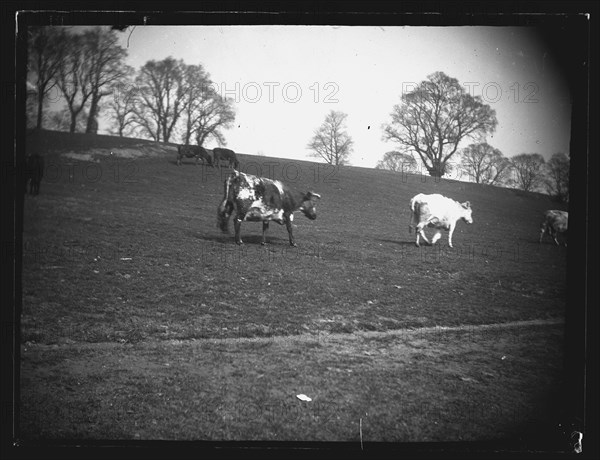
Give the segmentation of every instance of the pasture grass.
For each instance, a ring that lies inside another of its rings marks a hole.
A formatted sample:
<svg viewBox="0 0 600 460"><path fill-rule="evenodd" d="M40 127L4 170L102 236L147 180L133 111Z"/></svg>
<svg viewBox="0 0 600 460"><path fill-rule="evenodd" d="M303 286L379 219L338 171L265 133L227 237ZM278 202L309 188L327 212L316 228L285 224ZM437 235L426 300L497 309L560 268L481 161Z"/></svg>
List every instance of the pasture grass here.
<svg viewBox="0 0 600 460"><path fill-rule="evenodd" d="M73 346L25 346L22 355L22 404L22 438L25 443L39 439L167 440L332 441L360 443L359 422L362 418L363 442L510 441L521 448L551 448L556 439L539 437L553 432L559 410L556 393L561 384L562 328L559 324L487 330L410 332L404 334L367 336L339 334L304 335L285 338L173 341L157 340L136 344L77 344ZM302 393L313 399L304 403L295 396Z"/></svg>
<svg viewBox="0 0 600 460"><path fill-rule="evenodd" d="M440 325L488 323L563 316L566 302L566 248L537 242L541 212L553 205L545 196L459 182L352 167L333 169L313 163L242 156L242 170L270 172L294 187L321 192L316 222L297 214L294 229L299 248L289 248L285 228L272 223L266 248L259 245L261 224L243 223L243 247L234 245L232 234L223 234L216 228L216 210L223 193L222 181L228 172L187 163L176 167L173 147L166 147L164 156L128 160L106 157L93 162L68 162L57 153L46 158L55 174L47 173L40 196L25 198L23 245L23 341L58 343L65 340L103 342L214 337L287 335L313 331L346 332ZM415 248L413 234L408 234L408 201L416 192L438 192L472 204L474 224L459 223L454 236L455 248L448 248L446 234L438 246ZM290 171L299 171L294 182Z"/></svg>
<svg viewBox="0 0 600 460"><path fill-rule="evenodd" d="M164 153L126 159L107 155L83 156L91 162L60 156L65 150L85 153L85 141L69 144L68 136L54 133L41 143L46 150L46 174L38 197L25 196L23 231L23 298L20 337L25 347L22 375L23 432L29 437L127 439L215 439L356 440L358 419L365 413L364 435L371 441L467 440L514 434L526 415L517 422L503 414L499 429L491 413L478 414L472 422L458 419L457 409L479 404L521 404L525 413L545 404L556 385L557 329L521 329L462 343L460 337L406 343L380 339L362 343L355 335L362 331L387 331L434 326L472 325L563 318L566 305L566 248L537 242L542 211L558 207L548 197L506 189L356 167L333 168L309 162L240 155L242 171L267 175L297 188L321 193L316 222L297 214L293 227L299 248L289 248L285 228L272 223L266 247L260 246L261 224L243 223L241 248L216 228L216 214L228 168L218 170L185 162L177 168L173 145L158 146ZM459 223L450 249L445 234L438 246L417 248L408 230L410 197L420 192L443 194L472 204L474 224ZM334 343L294 342L294 336L326 336L344 334ZM273 342L229 344L218 339L273 338ZM495 362L500 353L518 356L516 368ZM317 396L309 407L293 398L300 392ZM420 415L419 404L430 404L437 416ZM93 148L112 149L110 139L101 138ZM444 356L456 361L451 373ZM479 373L485 367L492 376Z"/></svg>

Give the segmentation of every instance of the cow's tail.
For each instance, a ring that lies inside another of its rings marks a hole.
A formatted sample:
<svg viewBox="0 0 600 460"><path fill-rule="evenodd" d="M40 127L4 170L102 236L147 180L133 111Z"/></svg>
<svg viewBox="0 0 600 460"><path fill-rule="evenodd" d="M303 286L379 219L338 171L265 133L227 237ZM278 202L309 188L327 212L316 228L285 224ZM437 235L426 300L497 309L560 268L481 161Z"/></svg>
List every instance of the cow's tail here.
<svg viewBox="0 0 600 460"><path fill-rule="evenodd" d="M412 231L415 227L416 221L416 217L419 211L419 203L415 196L410 200L411 220L408 227L409 234L413 232Z"/></svg>
<svg viewBox="0 0 600 460"><path fill-rule="evenodd" d="M224 232L228 232L228 222L234 207L233 203L233 199L232 182L235 176L236 175L231 174L224 182L224 196L223 200L220 204L217 211L217 226Z"/></svg>

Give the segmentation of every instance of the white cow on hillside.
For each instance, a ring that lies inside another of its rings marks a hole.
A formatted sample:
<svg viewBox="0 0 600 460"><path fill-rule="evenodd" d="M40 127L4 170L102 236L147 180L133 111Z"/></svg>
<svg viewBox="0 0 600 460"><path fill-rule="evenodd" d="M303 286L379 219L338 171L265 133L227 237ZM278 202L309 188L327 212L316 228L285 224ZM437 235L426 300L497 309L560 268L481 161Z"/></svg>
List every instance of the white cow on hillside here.
<svg viewBox="0 0 600 460"><path fill-rule="evenodd" d="M422 193L413 197L410 201L410 208L412 212L411 221L409 228L409 234L416 225L416 245L419 246L419 238L421 237L429 244L435 244L441 236L441 229L449 231L448 239L450 247L453 247L452 242L452 237L457 221L461 219L470 224L473 222L472 217L472 210L469 202L461 203L440 194L423 194ZM424 232L425 226L436 228L436 231L430 243Z"/></svg>

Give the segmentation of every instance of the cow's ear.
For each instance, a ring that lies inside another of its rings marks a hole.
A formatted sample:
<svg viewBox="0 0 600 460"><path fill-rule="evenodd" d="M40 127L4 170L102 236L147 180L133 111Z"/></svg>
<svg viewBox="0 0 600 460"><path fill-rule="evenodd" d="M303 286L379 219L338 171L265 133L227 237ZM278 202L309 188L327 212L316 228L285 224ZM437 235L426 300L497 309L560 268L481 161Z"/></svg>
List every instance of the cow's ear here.
<svg viewBox="0 0 600 460"><path fill-rule="evenodd" d="M467 201L462 204L462 205L465 209L469 209L470 207L470 203L471 202Z"/></svg>
<svg viewBox="0 0 600 460"><path fill-rule="evenodd" d="M308 191L310 192L307 192L306 197L309 199L315 198L320 199L321 197L321 195L313 192L312 191Z"/></svg>

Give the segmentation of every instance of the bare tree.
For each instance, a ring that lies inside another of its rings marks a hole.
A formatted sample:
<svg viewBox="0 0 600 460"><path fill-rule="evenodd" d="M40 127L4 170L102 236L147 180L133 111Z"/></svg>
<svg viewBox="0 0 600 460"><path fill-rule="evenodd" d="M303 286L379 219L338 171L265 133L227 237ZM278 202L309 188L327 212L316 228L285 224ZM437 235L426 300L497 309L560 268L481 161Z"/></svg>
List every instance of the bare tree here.
<svg viewBox="0 0 600 460"><path fill-rule="evenodd" d="M398 172L416 172L417 168L417 163L414 157L408 154L395 151L391 151L385 153L382 159L376 164L376 169L383 169Z"/></svg>
<svg viewBox="0 0 600 460"><path fill-rule="evenodd" d="M485 142L478 144L472 144L462 150L461 159L461 165L464 171L477 183L493 185L499 185L505 180L510 170L510 162L502 153L499 149L494 148Z"/></svg>
<svg viewBox="0 0 600 460"><path fill-rule="evenodd" d="M540 154L534 153L529 154L523 153L513 157L510 159L513 172L514 172L514 181L517 188L526 191L534 191L539 188L543 181L544 167L545 160Z"/></svg>
<svg viewBox="0 0 600 460"><path fill-rule="evenodd" d="M177 123L186 107L187 103L184 80L185 65L182 60L176 60L170 56L161 61L150 60L140 70L135 82L139 89L139 96L135 111L135 122L141 127L142 131L156 141L168 142Z"/></svg>
<svg viewBox="0 0 600 460"><path fill-rule="evenodd" d="M562 153L555 153L546 164L546 171L545 186L548 193L559 200L565 202L569 202L569 181L570 159L569 155Z"/></svg>
<svg viewBox="0 0 600 460"><path fill-rule="evenodd" d="M35 126L40 129L43 127L43 112L45 99L56 85L58 72L62 61L64 49L64 32L62 29L53 27L34 27L29 30L28 51L28 73L27 80L34 87L27 90L29 94L36 99L35 108L36 112L35 119Z"/></svg>
<svg viewBox="0 0 600 460"><path fill-rule="evenodd" d="M82 40L85 55L84 68L86 73L83 77L87 80L91 92L89 112L86 128L86 133L97 133L98 125L97 119L99 114L101 98L111 93L110 86L124 76L126 69L123 62L128 52L118 44L117 34L111 30L104 30L98 26L94 29L84 32Z"/></svg>
<svg viewBox="0 0 600 460"><path fill-rule="evenodd" d="M210 137L216 139L219 145L226 145L226 141L221 129L223 128L227 129L231 127L235 119L235 112L231 99L221 97L220 95L215 93L212 98L203 102L198 109L198 114L195 132L197 144L202 145Z"/></svg>
<svg viewBox="0 0 600 460"><path fill-rule="evenodd" d="M38 111L39 106L38 103L38 97L37 86L30 82L26 80L26 125L28 129L39 128L43 127L41 125L44 122L40 120L40 125L39 127L37 118L39 114ZM43 107L43 100L42 105Z"/></svg>
<svg viewBox="0 0 600 460"><path fill-rule="evenodd" d="M137 90L129 79L123 79L117 83L111 85L111 91L113 96L107 104L112 113L112 133L119 135L121 137L132 132L132 127L134 124L135 105L139 96ZM133 74L133 68L126 66L125 70L128 75Z"/></svg>
<svg viewBox="0 0 600 460"><path fill-rule="evenodd" d="M63 59L59 68L57 84L65 98L71 119L69 126L69 132L75 132L77 125L77 119L83 110L92 93L85 62L87 57L83 44L82 36L68 33L63 36L64 42L64 54Z"/></svg>
<svg viewBox="0 0 600 460"><path fill-rule="evenodd" d="M413 151L417 153L431 176L442 177L447 173L447 162L456 152L462 140L469 137L483 136L494 132L497 125L496 113L490 106L483 103L481 98L472 96L464 90L457 80L448 76L442 72L435 72L422 82L412 91L401 96L401 104L394 106L391 123L383 126L385 140L390 140L398 143L403 151L409 153Z"/></svg>
<svg viewBox="0 0 600 460"><path fill-rule="evenodd" d="M346 131L345 122L347 114L332 110L326 117L324 122L319 128L315 130L314 135L307 147L312 151L311 155L315 157L320 157L328 163L334 165L343 165L348 163L348 158L352 150L353 141Z"/></svg>
<svg viewBox="0 0 600 460"><path fill-rule="evenodd" d="M202 65L189 65L185 67L184 76L186 105L183 114L184 119L183 138L184 145L188 145L191 139L198 128L199 109L208 98L210 100L209 93L211 93L210 80Z"/></svg>
<svg viewBox="0 0 600 460"><path fill-rule="evenodd" d="M185 144L189 144L192 139L201 146L211 137L217 140L220 146L226 144L222 129L230 128L235 118L235 112L232 100L219 96L208 74L201 65L190 65L185 67L184 76L185 100L185 108L183 112L183 126L182 139Z"/></svg>

